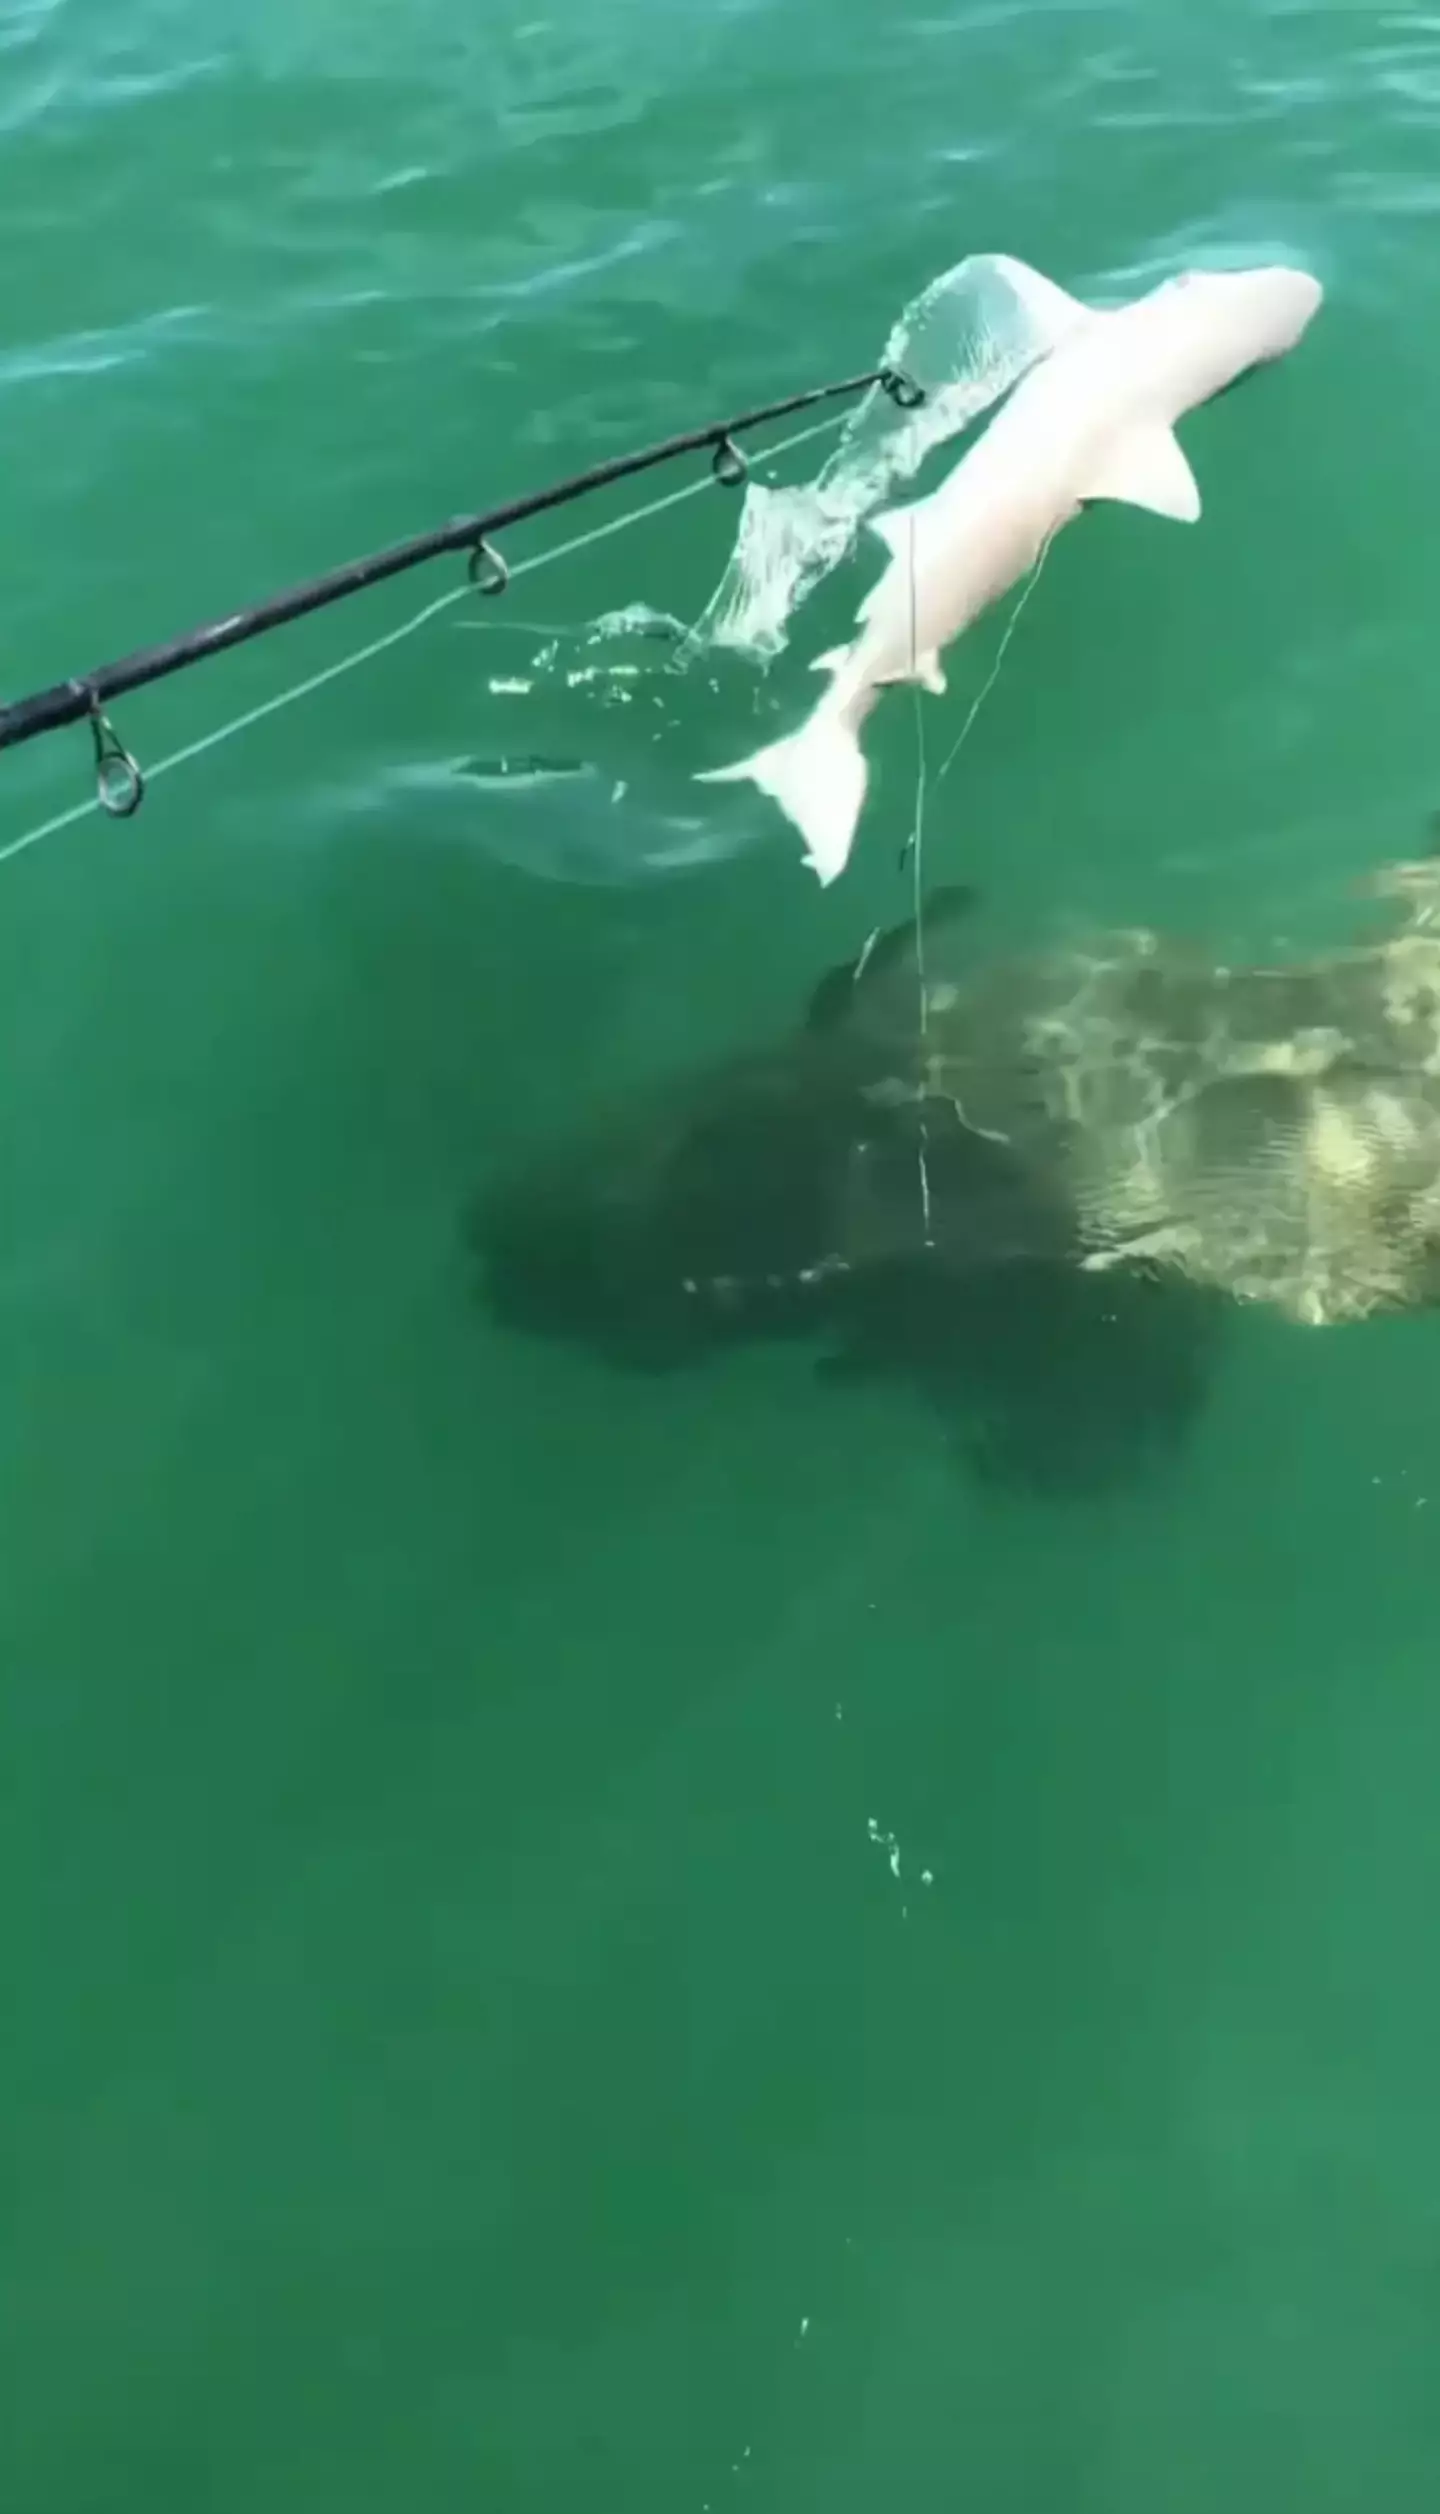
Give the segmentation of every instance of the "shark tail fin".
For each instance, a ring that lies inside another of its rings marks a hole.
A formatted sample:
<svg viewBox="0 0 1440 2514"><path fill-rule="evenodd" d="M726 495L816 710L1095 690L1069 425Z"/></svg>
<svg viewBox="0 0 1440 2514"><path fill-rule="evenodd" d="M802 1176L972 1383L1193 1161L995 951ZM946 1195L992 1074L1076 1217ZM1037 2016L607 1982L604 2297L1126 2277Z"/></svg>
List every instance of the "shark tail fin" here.
<svg viewBox="0 0 1440 2514"><path fill-rule="evenodd" d="M697 782L752 782L777 803L806 843L806 859L824 886L834 881L847 863L866 791L868 768L854 729L846 718L822 704L794 734L731 766L701 774Z"/></svg>

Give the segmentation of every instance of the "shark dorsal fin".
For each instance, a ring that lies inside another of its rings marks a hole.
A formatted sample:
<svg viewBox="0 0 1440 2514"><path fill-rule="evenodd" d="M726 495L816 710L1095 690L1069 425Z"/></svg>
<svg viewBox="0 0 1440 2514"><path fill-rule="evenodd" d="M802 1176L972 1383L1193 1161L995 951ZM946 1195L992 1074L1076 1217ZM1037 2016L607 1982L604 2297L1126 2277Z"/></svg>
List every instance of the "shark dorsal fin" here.
<svg viewBox="0 0 1440 2514"><path fill-rule="evenodd" d="M1194 522L1201 513L1200 493L1194 474L1172 431L1160 424L1131 428L1109 446L1095 475L1087 481L1081 494L1086 502L1108 501L1129 503L1177 521Z"/></svg>
<svg viewBox="0 0 1440 2514"><path fill-rule="evenodd" d="M1083 324L1093 321L1099 312L1038 271L1012 256L997 254L989 258L993 272L1004 281L1028 318L1037 354L1049 354Z"/></svg>
<svg viewBox="0 0 1440 2514"><path fill-rule="evenodd" d="M914 918L907 918L889 930L875 929L855 959L843 962L825 973L812 994L805 1026L812 1034L833 1030L849 1016L857 991L865 981L913 963L917 952ZM979 904L977 892L968 885L949 884L926 894L922 921L927 934L934 934L972 915Z"/></svg>

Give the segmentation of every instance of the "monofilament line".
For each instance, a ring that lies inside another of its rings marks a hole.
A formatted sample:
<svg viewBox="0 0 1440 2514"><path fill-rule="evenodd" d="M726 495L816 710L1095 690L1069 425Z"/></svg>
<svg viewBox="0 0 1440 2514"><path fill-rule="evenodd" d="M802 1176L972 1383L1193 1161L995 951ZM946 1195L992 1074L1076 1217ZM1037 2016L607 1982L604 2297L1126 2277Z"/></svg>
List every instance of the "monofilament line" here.
<svg viewBox="0 0 1440 2514"><path fill-rule="evenodd" d="M913 873L912 892L918 1000L918 1026L921 1057L921 1093L919 1105L919 1179L925 1248L933 1247L931 1187L928 1166L928 1119L926 1114L929 1085L928 1030L928 997L924 934L923 847L926 782L924 725L919 682L915 677L918 661L918 627L913 508L908 517L911 670L913 701L917 740L917 784L910 847Z"/></svg>
<svg viewBox="0 0 1440 2514"><path fill-rule="evenodd" d="M466 583L431 602L404 623L151 765L146 770L146 782L188 764L404 642L453 606L475 599L473 588ZM707 491L713 485L708 475L512 565L511 582L561 560ZM101 809L97 794L0 846L0 867L51 837L79 823ZM772 461L843 424L844 413L834 413L778 442L761 460Z"/></svg>
<svg viewBox="0 0 1440 2514"><path fill-rule="evenodd" d="M995 686L1009 646L1027 603L1038 582L1053 538L1050 533L1042 543L1034 564L1002 634L990 671L982 687L972 703L960 732L944 762L936 780L937 786L942 782L967 739L984 704Z"/></svg>

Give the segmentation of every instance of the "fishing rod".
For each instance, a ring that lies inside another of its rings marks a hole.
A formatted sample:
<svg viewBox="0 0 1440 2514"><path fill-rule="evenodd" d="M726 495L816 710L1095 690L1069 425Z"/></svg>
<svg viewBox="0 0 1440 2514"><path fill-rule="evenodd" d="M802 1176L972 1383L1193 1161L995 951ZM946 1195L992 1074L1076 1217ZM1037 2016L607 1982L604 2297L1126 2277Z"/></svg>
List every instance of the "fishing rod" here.
<svg viewBox="0 0 1440 2514"><path fill-rule="evenodd" d="M103 712L108 702L445 555L468 551L469 579L482 596L502 596L510 582L510 568L490 537L504 529L691 452L711 450L713 476L727 488L746 481L750 464L735 439L766 422L878 386L902 411L918 408L927 399L924 390L900 370L887 366L846 378L675 436L631 454L611 458L553 486L482 513L460 517L177 637L0 707L0 751L86 720L93 735L98 802L112 817L129 818L143 802L146 776Z"/></svg>

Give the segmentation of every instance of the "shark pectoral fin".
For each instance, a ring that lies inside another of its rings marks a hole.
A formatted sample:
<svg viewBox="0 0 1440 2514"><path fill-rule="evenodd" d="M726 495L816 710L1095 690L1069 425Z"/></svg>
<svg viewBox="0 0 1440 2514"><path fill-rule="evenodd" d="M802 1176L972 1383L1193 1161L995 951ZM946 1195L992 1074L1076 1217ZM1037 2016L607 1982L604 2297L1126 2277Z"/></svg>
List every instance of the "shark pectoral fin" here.
<svg viewBox="0 0 1440 2514"><path fill-rule="evenodd" d="M1194 522L1201 513L1200 493L1194 474L1172 431L1159 425L1132 429L1111 445L1096 475L1085 484L1081 495L1085 502L1108 501L1129 503L1178 521Z"/></svg>

